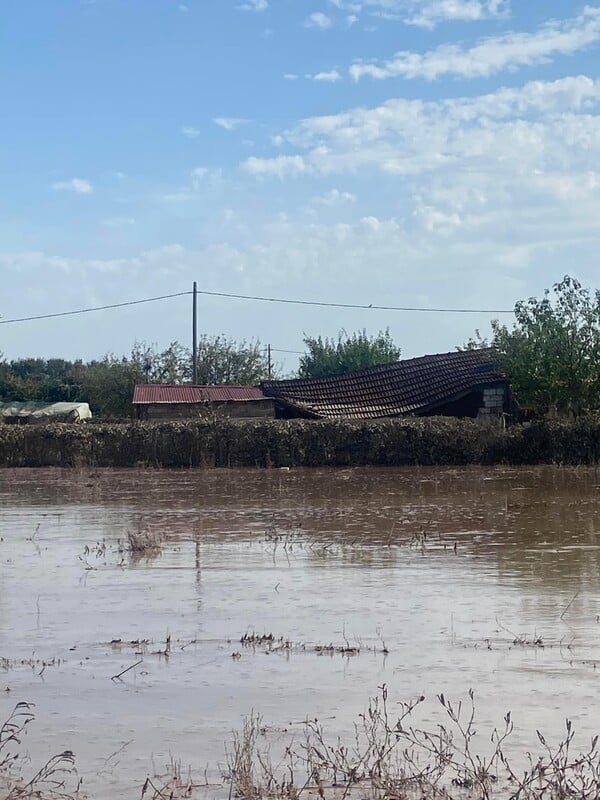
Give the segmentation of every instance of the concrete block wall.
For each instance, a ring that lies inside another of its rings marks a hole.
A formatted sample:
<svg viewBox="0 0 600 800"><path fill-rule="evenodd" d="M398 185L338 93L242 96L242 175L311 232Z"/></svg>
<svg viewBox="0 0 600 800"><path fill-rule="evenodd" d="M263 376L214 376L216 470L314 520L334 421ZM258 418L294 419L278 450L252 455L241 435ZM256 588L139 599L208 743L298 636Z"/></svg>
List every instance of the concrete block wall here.
<svg viewBox="0 0 600 800"><path fill-rule="evenodd" d="M479 410L479 415L482 416L502 414L504 407L506 391L504 386L497 386L495 387L487 387L483 389L483 403Z"/></svg>

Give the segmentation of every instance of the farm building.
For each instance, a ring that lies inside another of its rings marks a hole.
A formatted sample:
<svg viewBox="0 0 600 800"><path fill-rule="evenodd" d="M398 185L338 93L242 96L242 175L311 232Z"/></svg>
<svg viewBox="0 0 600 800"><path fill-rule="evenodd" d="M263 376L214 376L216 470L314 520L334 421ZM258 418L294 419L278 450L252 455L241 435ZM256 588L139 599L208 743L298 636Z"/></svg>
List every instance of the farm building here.
<svg viewBox="0 0 600 800"><path fill-rule="evenodd" d="M284 417L373 419L414 415L421 416L438 415L460 417L486 417L511 414L512 404L509 384L506 376L494 361L493 353L489 348L432 355L405 360L341 375L318 378L263 382L260 389L275 401L277 416Z"/></svg>
<svg viewBox="0 0 600 800"><path fill-rule="evenodd" d="M183 419L197 417L206 410L217 410L225 416L233 418L266 418L275 416L275 404L273 399L264 395L260 388L253 386L225 385L208 386L188 385L142 384L135 387L133 401L138 419L161 420Z"/></svg>

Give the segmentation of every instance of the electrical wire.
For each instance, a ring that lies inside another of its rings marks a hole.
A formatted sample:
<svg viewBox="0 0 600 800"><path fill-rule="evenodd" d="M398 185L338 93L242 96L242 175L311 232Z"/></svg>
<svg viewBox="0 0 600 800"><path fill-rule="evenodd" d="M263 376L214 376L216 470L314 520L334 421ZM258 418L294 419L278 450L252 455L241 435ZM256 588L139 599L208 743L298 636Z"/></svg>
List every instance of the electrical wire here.
<svg viewBox="0 0 600 800"><path fill-rule="evenodd" d="M8 319L4 320L0 318L0 324L6 324L48 319L94 312L111 309L148 303L178 297L185 296L193 293L190 291L182 292L142 299L113 304L68 311L39 315Z"/></svg>
<svg viewBox="0 0 600 800"><path fill-rule="evenodd" d="M271 352L290 354L304 355L304 351L297 351L284 349L276 348L271 347Z"/></svg>
<svg viewBox="0 0 600 800"><path fill-rule="evenodd" d="M506 314L512 314L515 310L499 309L473 309L451 308L438 308L399 306L389 306L370 304L357 304L276 298L263 296L246 295L220 292L215 292L204 290L196 290L199 295L237 299L309 306L365 310L375 310L409 312L457 313Z"/></svg>
<svg viewBox="0 0 600 800"><path fill-rule="evenodd" d="M398 312L439 313L480 314L512 314L514 310L500 309L478 309L431 307L391 306L368 304L359 304L305 300L249 295L201 290L197 290L198 295L244 300L317 307ZM132 306L192 295L193 291L187 291L99 306L67 311L5 319L0 319L0 325L50 319L89 313Z"/></svg>

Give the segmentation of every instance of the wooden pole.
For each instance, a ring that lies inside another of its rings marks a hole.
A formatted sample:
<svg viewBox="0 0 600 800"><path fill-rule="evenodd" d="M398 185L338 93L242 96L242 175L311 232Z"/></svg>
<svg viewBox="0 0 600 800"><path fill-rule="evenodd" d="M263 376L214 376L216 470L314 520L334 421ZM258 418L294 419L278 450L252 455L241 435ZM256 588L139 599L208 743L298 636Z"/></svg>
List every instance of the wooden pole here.
<svg viewBox="0 0 600 800"><path fill-rule="evenodd" d="M193 288L192 337L192 357L193 361L192 366L192 381L195 386L198 380L197 347L197 282L194 280Z"/></svg>
<svg viewBox="0 0 600 800"><path fill-rule="evenodd" d="M272 361L271 350L271 346L269 343L267 347L268 361L268 377L270 381L272 378Z"/></svg>

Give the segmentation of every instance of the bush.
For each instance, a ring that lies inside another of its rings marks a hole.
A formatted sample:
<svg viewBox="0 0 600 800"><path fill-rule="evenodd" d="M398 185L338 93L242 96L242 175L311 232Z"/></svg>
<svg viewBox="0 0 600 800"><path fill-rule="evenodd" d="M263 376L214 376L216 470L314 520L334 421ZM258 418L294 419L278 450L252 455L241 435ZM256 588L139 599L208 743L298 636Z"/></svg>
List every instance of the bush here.
<svg viewBox="0 0 600 800"><path fill-rule="evenodd" d="M158 466L162 467L405 466L427 465L508 464L594 464L600 462L600 414L569 421L543 421L504 430L472 420L437 417L373 421L329 420L240 420L218 419L169 422L135 422L118 424L22 426L0 425L0 467L80 467L84 466L113 467Z"/></svg>

